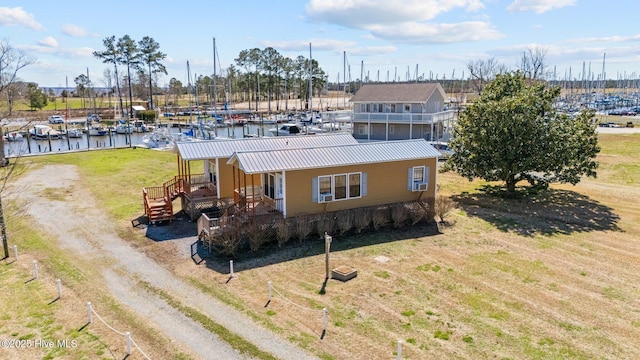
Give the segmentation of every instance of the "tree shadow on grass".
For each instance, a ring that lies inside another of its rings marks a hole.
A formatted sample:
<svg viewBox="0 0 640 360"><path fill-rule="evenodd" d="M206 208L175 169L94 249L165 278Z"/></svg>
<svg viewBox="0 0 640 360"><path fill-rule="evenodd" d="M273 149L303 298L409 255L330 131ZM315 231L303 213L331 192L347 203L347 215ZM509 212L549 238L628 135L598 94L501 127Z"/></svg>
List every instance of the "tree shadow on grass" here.
<svg viewBox="0 0 640 360"><path fill-rule="evenodd" d="M538 192L533 192L526 190L517 192L515 197L508 198L504 196L504 188L488 185L483 187L479 193L464 193L451 197L468 215L480 218L494 225L500 230L506 232L512 232L529 237L537 235L568 234L579 232L601 231L606 230L621 231L617 224L620 220L619 216L614 213L612 208L603 205L588 197L573 191L556 189L550 189Z"/></svg>

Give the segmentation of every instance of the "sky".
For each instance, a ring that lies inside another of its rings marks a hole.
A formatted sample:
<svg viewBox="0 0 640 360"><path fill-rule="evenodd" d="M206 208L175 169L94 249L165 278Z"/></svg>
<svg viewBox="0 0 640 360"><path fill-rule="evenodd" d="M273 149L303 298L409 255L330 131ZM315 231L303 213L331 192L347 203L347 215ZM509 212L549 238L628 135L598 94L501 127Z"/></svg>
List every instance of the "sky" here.
<svg viewBox="0 0 640 360"><path fill-rule="evenodd" d="M104 50L103 38L128 35L136 41L148 36L156 40L167 57L163 63L169 73L159 79L159 86L167 86L172 77L186 84L197 76L214 74L213 41L218 52L216 73L234 64L241 50L272 47L285 57L310 56L319 63L331 82L360 79L361 75L375 81L415 79L416 75L429 79L468 78L467 63L493 58L513 70L517 67L524 51L537 48L546 51L545 60L556 79L599 77L604 67L607 79L640 77L640 29L637 25L640 12L640 2L616 0L265 0L101 1L77 1L5 0L0 7L0 38L13 47L36 59L35 63L21 70L18 75L23 81L34 82L43 87L74 86L73 78L88 73L95 86L105 86L104 70L112 67L93 57L92 52Z"/></svg>

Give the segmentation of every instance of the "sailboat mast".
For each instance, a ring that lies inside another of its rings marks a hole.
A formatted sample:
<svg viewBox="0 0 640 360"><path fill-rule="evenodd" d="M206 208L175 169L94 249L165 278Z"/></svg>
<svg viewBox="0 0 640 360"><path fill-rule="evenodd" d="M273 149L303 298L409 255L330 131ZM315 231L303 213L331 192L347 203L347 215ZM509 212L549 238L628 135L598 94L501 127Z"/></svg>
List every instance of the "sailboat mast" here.
<svg viewBox="0 0 640 360"><path fill-rule="evenodd" d="M217 118L217 89L216 82L217 74L216 69L217 71L216 60L216 41L214 36L213 38L213 64L214 68L213 77L213 90L214 110L214 115L215 113Z"/></svg>
<svg viewBox="0 0 640 360"><path fill-rule="evenodd" d="M605 64L606 54L605 52L603 56L602 75L602 83L603 97L605 96L606 90L606 79Z"/></svg>
<svg viewBox="0 0 640 360"><path fill-rule="evenodd" d="M346 108L346 51L343 51L343 109Z"/></svg>
<svg viewBox="0 0 640 360"><path fill-rule="evenodd" d="M65 76L65 86L66 104L66 118L68 121L69 117L69 100L68 81L68 76Z"/></svg>
<svg viewBox="0 0 640 360"><path fill-rule="evenodd" d="M313 109L313 102L312 97L313 89L312 91L313 86L312 77L312 53L311 42L309 45L309 55L310 53L309 62L309 110L312 111Z"/></svg>

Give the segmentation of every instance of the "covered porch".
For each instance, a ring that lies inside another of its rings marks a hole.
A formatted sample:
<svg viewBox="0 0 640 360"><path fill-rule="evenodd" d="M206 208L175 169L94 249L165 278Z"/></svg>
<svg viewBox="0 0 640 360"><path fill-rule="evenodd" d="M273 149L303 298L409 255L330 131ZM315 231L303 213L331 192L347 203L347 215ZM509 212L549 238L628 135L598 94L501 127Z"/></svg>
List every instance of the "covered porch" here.
<svg viewBox="0 0 640 360"><path fill-rule="evenodd" d="M238 211L251 218L274 215L281 217L285 217L284 180L284 174L279 172L268 173L248 174L234 166L233 186L234 190L234 196L233 200Z"/></svg>

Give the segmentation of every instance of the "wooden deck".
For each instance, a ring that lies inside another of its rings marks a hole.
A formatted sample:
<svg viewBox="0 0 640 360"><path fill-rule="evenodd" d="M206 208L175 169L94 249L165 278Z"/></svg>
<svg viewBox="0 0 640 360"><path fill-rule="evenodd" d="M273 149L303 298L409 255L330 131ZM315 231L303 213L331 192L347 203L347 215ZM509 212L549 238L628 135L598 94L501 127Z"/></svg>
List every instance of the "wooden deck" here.
<svg viewBox="0 0 640 360"><path fill-rule="evenodd" d="M216 191L217 187L215 182L205 181L203 175L183 177L177 176L166 182L162 186L148 187L143 188L144 207L145 213L150 223L154 223L162 221L173 221L174 217L173 201L179 197L182 199L181 203L183 211L189 215L192 221L196 219L200 215L200 211L212 206L219 200Z"/></svg>
<svg viewBox="0 0 640 360"><path fill-rule="evenodd" d="M198 220L198 239L202 242L203 246L211 252L212 243L216 236L220 236L223 232L233 230L233 227L243 228L248 222L253 221L259 223L268 223L283 218L283 213L271 206L267 201L245 203L245 205L235 204L232 203L230 207L226 209L220 209L222 213L214 214L202 213Z"/></svg>

